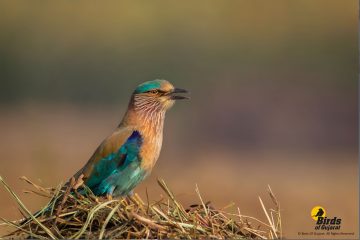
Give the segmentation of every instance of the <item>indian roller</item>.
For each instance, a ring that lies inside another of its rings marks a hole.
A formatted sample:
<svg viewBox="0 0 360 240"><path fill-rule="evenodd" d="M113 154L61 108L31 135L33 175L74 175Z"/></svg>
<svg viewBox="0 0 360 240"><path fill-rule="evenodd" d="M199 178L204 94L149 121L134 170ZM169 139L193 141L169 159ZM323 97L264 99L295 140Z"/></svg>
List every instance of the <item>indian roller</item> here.
<svg viewBox="0 0 360 240"><path fill-rule="evenodd" d="M170 109L174 104L176 100L189 99L184 94L186 90L174 87L169 81L163 80L154 80L145 82L137 86L131 97L127 110L121 122L112 134L110 135L100 144L84 167L75 174L73 178L78 179L81 175L84 184L90 188L95 195L115 197L131 194L133 189L144 179L149 175L159 156L162 144L163 136L163 128L166 111Z"/></svg>

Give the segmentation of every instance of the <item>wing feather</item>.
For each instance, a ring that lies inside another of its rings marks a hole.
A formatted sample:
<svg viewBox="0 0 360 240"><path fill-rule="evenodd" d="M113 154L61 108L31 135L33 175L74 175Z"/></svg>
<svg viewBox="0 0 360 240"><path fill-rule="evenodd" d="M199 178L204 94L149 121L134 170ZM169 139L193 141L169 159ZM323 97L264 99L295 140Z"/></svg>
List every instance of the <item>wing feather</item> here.
<svg viewBox="0 0 360 240"><path fill-rule="evenodd" d="M113 187L103 182L115 172L124 168L135 159L138 159L138 155L142 141L142 139L138 131L128 128L123 128L116 131L104 140L96 150L88 162L79 172L75 174L75 178L78 178L83 173L83 180L88 187L94 191L101 185L101 191L97 194L103 194L107 189Z"/></svg>

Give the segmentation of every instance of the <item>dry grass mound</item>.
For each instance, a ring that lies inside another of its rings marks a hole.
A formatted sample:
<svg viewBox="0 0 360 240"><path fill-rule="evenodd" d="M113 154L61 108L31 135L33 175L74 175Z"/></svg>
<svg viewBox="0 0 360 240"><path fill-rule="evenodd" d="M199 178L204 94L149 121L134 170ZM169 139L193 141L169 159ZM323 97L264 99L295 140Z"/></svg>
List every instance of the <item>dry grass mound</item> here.
<svg viewBox="0 0 360 240"><path fill-rule="evenodd" d="M1 218L3 226L10 226L14 228L14 232L2 237L7 238L21 238L56 239L60 238L75 239L93 238L97 239L134 238L187 238L192 239L205 238L270 239L281 238L281 227L280 206L269 186L268 192L276 208L267 210L259 197L260 204L266 216L268 223L263 222L252 217L241 215L238 207L235 213L227 212L223 209L214 209L209 202L205 203L202 198L196 186L196 191L199 198L199 204L195 204L186 208L178 202L163 180L158 180L159 185L164 191L167 197L156 202L150 203L148 198L145 202L136 194L132 196L118 199L100 198L94 196L90 190L78 180L73 179L67 187L61 185L56 188L46 188L36 185L25 177L21 177L35 189L29 192L51 199L43 209L33 215L0 176L0 181L17 203L24 218L18 221L9 221Z"/></svg>

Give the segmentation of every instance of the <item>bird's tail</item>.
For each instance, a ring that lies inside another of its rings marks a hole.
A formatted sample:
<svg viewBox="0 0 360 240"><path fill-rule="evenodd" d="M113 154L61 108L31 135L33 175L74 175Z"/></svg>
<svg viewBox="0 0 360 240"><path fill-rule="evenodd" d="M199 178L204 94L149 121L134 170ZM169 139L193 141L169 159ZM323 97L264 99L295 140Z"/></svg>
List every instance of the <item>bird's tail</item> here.
<svg viewBox="0 0 360 240"><path fill-rule="evenodd" d="M43 214L45 214L51 211L51 216L52 214L53 216L54 210L56 215L60 214L62 208L66 201L68 196L71 194L73 194L76 189L83 184L82 177L83 177L81 174L80 176L76 181L74 177L73 177L66 182L60 189L60 193L55 196L52 197L52 198L49 202L43 209L39 210L33 214L31 215L36 218ZM31 221L32 217L29 217L24 219L24 220L20 222L20 225L24 225ZM77 193L79 193L83 195L82 190Z"/></svg>

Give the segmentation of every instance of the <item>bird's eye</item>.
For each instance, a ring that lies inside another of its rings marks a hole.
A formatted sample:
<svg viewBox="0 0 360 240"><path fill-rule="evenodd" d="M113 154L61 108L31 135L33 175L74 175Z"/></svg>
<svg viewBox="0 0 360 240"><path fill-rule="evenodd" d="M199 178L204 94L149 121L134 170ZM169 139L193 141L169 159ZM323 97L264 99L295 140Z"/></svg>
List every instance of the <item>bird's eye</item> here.
<svg viewBox="0 0 360 240"><path fill-rule="evenodd" d="M158 90L150 90L152 91L148 91L153 94L157 94L158 92Z"/></svg>

